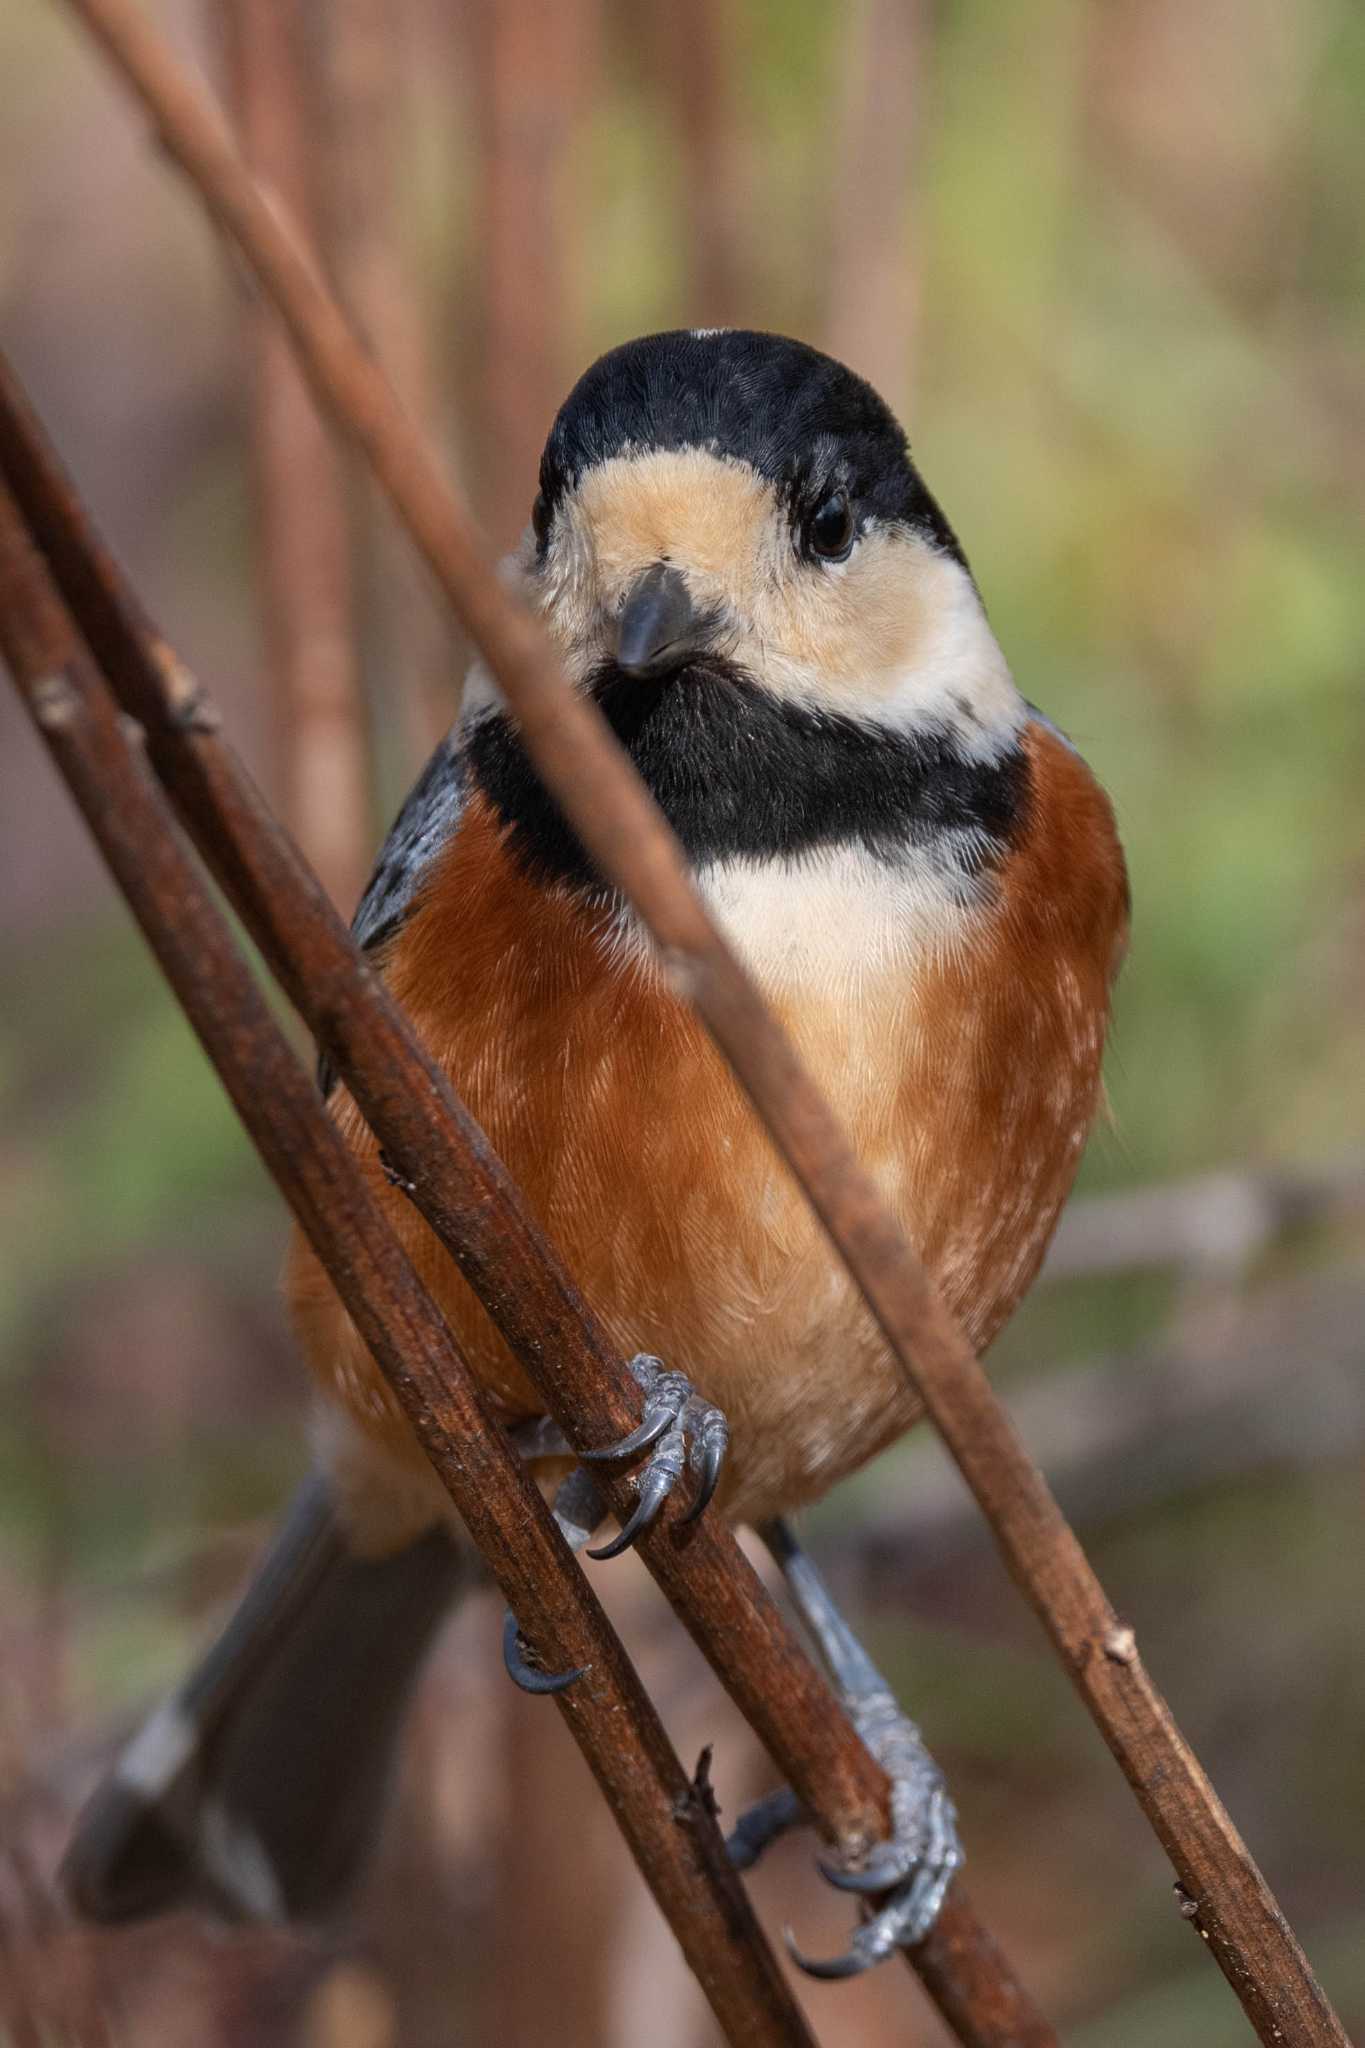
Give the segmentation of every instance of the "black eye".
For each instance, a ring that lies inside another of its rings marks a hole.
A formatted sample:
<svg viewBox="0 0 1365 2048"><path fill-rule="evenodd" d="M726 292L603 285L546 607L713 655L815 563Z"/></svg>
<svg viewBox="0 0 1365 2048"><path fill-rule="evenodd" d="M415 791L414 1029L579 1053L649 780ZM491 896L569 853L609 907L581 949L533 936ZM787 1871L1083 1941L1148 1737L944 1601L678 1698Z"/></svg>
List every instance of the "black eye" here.
<svg viewBox="0 0 1365 2048"><path fill-rule="evenodd" d="M836 561L846 559L851 551L856 531L856 523L847 492L841 489L824 499L810 517L806 527L806 539L811 552L822 559Z"/></svg>
<svg viewBox="0 0 1365 2048"><path fill-rule="evenodd" d="M551 523L551 512L544 493L539 491L533 505L531 519L533 531L538 547L543 550L547 540Z"/></svg>

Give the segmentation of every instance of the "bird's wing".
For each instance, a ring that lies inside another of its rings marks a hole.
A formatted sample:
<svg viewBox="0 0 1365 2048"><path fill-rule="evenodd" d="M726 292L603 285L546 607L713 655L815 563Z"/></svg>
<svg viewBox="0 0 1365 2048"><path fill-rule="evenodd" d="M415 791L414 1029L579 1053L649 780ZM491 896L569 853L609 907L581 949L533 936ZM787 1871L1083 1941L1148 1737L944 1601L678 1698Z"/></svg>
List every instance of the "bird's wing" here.
<svg viewBox="0 0 1365 2048"><path fill-rule="evenodd" d="M464 806L466 775L463 754L453 730L440 742L405 801L383 845L351 925L353 937L367 952L383 944L403 924L431 862L455 832Z"/></svg>
<svg viewBox="0 0 1365 2048"><path fill-rule="evenodd" d="M352 922L352 936L367 953L383 945L402 925L435 858L456 831L464 808L467 771L455 729L439 744L406 799L384 843ZM337 1076L324 1055L319 1061L318 1080L324 1096L329 1094Z"/></svg>

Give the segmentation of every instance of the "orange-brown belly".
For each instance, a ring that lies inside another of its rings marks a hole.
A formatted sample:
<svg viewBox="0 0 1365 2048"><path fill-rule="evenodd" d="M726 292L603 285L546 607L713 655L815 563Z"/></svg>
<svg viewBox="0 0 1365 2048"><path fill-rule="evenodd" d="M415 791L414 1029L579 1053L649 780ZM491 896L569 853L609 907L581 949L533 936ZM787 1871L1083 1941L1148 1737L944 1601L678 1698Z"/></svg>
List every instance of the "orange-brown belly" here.
<svg viewBox="0 0 1365 2048"><path fill-rule="evenodd" d="M507 857L491 818L476 802L386 965L387 979L497 1148L622 1352L656 1352L727 1410L733 1433L724 1500L746 1520L801 1505L863 1462L914 1420L918 1408L838 1262L723 1064L691 1015L635 957L608 942L601 914L530 885ZM903 962L861 979L856 1002L810 988L774 988L769 994L976 1345L987 1344L1031 1280L1074 1172L1098 1090L1108 971L1037 946L1016 959L1020 933L999 907L972 913L952 961ZM405 1462L419 1457L368 1356L302 1240L291 1255L290 1295L309 1361L327 1393ZM410 1205L387 1184L359 1115L343 1094L337 1111L386 1208L479 1376L518 1414L537 1414L538 1399L455 1268Z"/></svg>

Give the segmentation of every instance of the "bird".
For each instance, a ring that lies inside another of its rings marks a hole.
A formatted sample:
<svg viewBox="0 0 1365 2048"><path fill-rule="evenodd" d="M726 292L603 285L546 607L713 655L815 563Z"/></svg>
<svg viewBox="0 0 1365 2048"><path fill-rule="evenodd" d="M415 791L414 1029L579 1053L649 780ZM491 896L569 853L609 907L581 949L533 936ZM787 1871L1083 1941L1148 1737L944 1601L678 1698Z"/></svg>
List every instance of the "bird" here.
<svg viewBox="0 0 1365 2048"><path fill-rule="evenodd" d="M595 702L680 841L703 899L849 1131L859 1154L978 1353L991 1344L1036 1275L1099 1108L1113 985L1127 945L1130 891L1111 803L1073 743L1018 690L960 541L917 469L903 426L866 380L806 343L749 329L681 329L619 344L586 369L552 422L529 524L504 574L550 635L572 686ZM645 1424L602 1455L642 1459L639 1509L603 1554L626 1546L677 1483L695 1486L693 1505L762 1531L856 1721L893 1776L893 1837L861 1870L826 1873L877 1898L846 1955L808 1968L852 1975L931 1925L961 1855L951 1801L922 1740L831 1601L787 1520L903 1435L921 1407L785 1165L625 899L602 877L538 775L493 675L475 661L459 715L401 808L355 917L353 932L501 1156L642 1387ZM229 1917L320 1917L346 1893L377 1829L408 1696L434 1631L475 1570L467 1537L321 1265L299 1234L285 1269L292 1320L317 1389L316 1468L228 1630L187 1682L145 1723L79 1819L63 1870L70 1898L87 1916L122 1921L193 1902ZM471 1365L579 1548L603 1515L588 1465L571 1470L535 1390L424 1221L400 1192L347 1089L323 1067L321 1080L344 1137ZM779 1790L731 1838L741 1864L798 1815ZM539 1673L508 1618L507 1668L527 1689L550 1690L575 1675Z"/></svg>

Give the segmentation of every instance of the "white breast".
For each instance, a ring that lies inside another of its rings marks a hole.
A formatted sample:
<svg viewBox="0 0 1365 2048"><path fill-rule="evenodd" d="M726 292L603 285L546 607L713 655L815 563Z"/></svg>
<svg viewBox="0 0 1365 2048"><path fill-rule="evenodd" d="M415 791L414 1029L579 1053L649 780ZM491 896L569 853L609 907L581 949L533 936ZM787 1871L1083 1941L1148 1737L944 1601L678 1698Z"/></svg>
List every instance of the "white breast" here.
<svg viewBox="0 0 1365 2048"><path fill-rule="evenodd" d="M982 890L938 853L909 849L890 863L855 845L840 845L794 860L736 860L707 869L699 880L704 899L748 968L773 992L849 998L902 969L909 979L917 965L953 954L966 942L979 914Z"/></svg>

